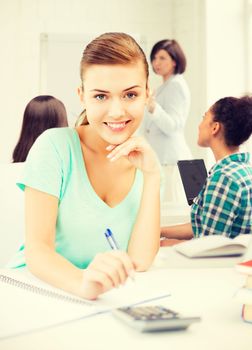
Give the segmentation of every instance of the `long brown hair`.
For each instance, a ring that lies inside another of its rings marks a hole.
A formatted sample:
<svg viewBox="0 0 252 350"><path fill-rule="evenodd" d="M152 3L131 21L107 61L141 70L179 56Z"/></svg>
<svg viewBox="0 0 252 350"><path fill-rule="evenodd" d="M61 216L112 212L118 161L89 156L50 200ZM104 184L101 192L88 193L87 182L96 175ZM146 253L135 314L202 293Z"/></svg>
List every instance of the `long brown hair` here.
<svg viewBox="0 0 252 350"><path fill-rule="evenodd" d="M60 127L64 127L68 126L67 115L65 107L63 103L59 100L52 96L48 95L41 95L32 99L27 105L24 112L22 126L20 134L19 139L15 147L12 155L13 163L20 162L24 162L26 159L29 151L31 147L39 135L46 130L51 128Z"/></svg>

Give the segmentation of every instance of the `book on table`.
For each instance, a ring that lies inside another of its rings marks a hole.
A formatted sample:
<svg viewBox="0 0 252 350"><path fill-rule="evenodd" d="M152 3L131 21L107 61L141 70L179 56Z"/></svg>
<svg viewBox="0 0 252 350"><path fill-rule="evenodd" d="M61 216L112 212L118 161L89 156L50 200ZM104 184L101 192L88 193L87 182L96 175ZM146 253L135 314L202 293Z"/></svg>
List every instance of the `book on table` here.
<svg viewBox="0 0 252 350"><path fill-rule="evenodd" d="M251 305L247 304L244 304L243 306L242 313L242 317L244 321L252 323L252 303Z"/></svg>
<svg viewBox="0 0 252 350"><path fill-rule="evenodd" d="M252 276L248 276L247 280L243 288L238 289L234 296L234 299L238 302L242 304L242 317L244 321L251 322L252 324Z"/></svg>
<svg viewBox="0 0 252 350"><path fill-rule="evenodd" d="M225 236L219 235L204 236L199 238L195 238L178 244L173 247L178 252L190 258L210 257L219 256L238 256L244 254L251 240L252 235L248 234L242 234L232 239Z"/></svg>
<svg viewBox="0 0 252 350"><path fill-rule="evenodd" d="M247 322L252 323L252 259L250 260L244 261L235 265L235 268L237 272L241 273L246 275L246 278L244 286L237 291L234 297L236 301L237 301L243 304L242 309L242 316L243 320Z"/></svg>
<svg viewBox="0 0 252 350"><path fill-rule="evenodd" d="M238 272L243 273L248 275L252 275L252 259L250 260L249 260L236 264L236 266L235 267ZM251 287L252 289L252 286Z"/></svg>

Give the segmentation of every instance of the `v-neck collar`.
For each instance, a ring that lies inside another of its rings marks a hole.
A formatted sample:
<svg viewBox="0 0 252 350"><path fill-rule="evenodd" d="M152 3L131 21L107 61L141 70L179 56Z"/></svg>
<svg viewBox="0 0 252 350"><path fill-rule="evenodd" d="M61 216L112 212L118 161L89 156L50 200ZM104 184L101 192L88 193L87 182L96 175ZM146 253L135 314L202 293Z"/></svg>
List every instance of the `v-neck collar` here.
<svg viewBox="0 0 252 350"><path fill-rule="evenodd" d="M81 143L78 132L74 127L73 129L76 141L77 149L78 154L77 154L80 173L82 174L84 181L87 186L88 191L90 196L95 203L97 208L105 209L110 210L120 210L123 206L127 205L128 200L133 196L136 184L138 180L141 173L137 168L136 170L134 180L132 185L128 193L127 194L119 203L112 207L110 206L101 199L95 191L89 179L87 172L85 161L83 155L81 144Z"/></svg>

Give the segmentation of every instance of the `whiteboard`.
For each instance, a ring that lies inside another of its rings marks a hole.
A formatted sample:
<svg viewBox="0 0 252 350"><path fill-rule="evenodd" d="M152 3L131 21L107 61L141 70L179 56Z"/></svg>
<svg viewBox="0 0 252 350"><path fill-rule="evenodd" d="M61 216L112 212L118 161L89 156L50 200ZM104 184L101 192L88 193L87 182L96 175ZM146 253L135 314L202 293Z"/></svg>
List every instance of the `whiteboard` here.
<svg viewBox="0 0 252 350"><path fill-rule="evenodd" d="M65 104L67 111L69 125L73 126L78 116L82 112L82 107L77 94L77 90L80 85L80 78L79 71L82 54L87 44L100 34L90 34L86 33L82 34L45 33L40 34L40 93L52 95L61 100ZM146 49L146 40L142 35L136 34L131 34L135 39L145 52Z"/></svg>

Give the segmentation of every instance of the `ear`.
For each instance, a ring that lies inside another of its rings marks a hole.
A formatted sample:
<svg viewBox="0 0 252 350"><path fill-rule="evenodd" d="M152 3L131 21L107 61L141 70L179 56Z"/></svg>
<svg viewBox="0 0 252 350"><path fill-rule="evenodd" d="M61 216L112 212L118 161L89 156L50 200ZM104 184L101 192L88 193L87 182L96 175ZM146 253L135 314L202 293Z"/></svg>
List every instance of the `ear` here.
<svg viewBox="0 0 252 350"><path fill-rule="evenodd" d="M83 88L82 87L78 87L77 92L81 102L84 103L84 99Z"/></svg>
<svg viewBox="0 0 252 350"><path fill-rule="evenodd" d="M216 136L220 131L221 129L221 124L219 122L215 122L213 123L212 134Z"/></svg>
<svg viewBox="0 0 252 350"><path fill-rule="evenodd" d="M172 60L172 66L175 71L176 65L177 67L177 62L173 59Z"/></svg>

